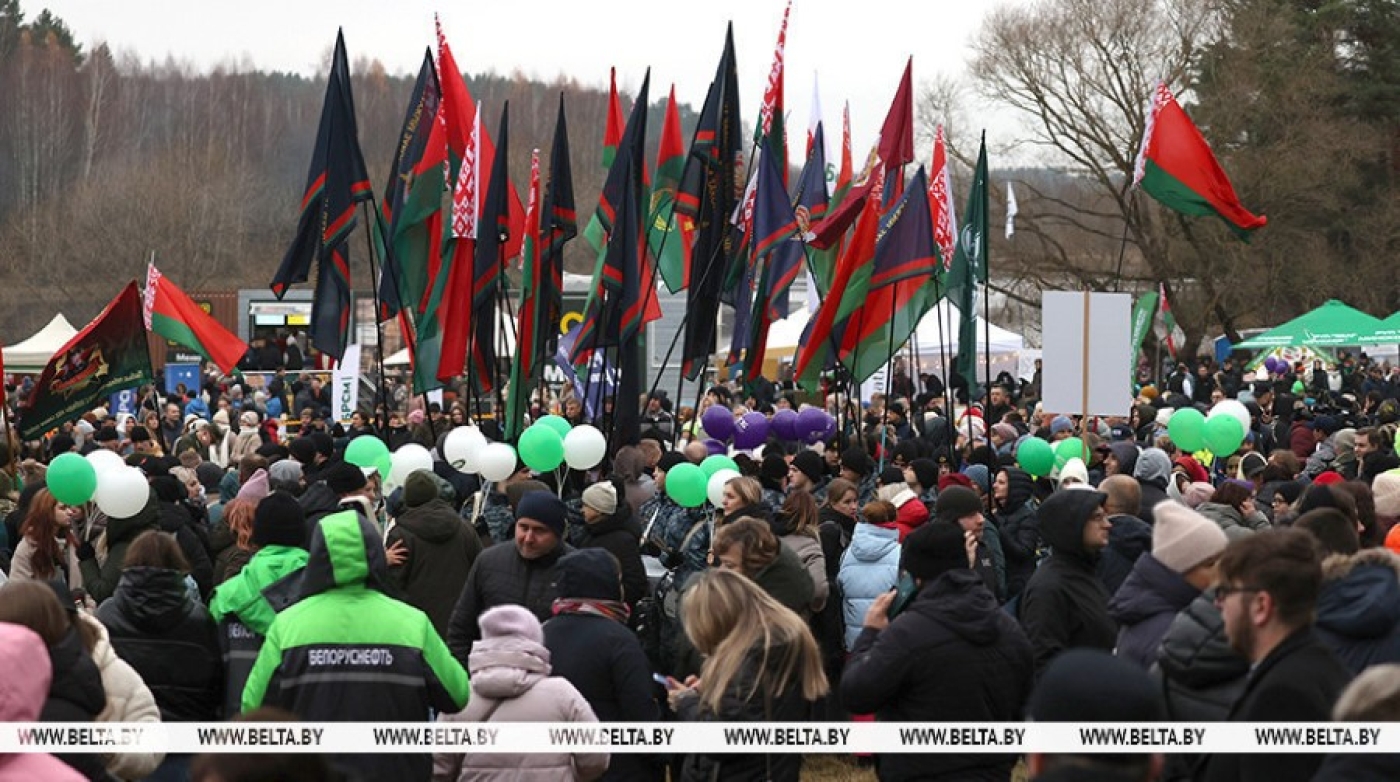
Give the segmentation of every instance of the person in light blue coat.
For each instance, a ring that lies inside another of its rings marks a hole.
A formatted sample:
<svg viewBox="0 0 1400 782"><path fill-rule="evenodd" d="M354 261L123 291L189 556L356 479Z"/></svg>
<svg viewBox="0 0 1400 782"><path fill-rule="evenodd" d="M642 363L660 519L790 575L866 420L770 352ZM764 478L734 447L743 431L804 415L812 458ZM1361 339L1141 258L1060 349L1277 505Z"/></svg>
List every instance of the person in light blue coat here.
<svg viewBox="0 0 1400 782"><path fill-rule="evenodd" d="M876 598L894 588L898 580L900 556L899 531L896 525L896 509L890 502L879 500L865 505L862 514L863 521L857 524L850 545L842 557L838 577L843 597L844 641L847 651L852 650L862 629L866 613Z"/></svg>

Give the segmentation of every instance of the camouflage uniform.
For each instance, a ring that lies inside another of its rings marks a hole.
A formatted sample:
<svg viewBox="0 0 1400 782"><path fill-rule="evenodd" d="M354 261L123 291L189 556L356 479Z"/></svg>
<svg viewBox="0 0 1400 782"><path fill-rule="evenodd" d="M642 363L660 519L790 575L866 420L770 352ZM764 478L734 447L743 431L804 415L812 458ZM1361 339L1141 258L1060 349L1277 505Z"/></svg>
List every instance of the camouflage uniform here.
<svg viewBox="0 0 1400 782"><path fill-rule="evenodd" d="M697 522L704 522L705 515L700 508L684 508L662 493L644 503L640 510L640 519L643 529L650 525L649 535L643 543L646 551L655 553L665 566L674 572L673 582L680 585L693 573L706 569L710 545L709 524L702 523L687 543L685 539ZM676 551L685 542L685 551Z"/></svg>
<svg viewBox="0 0 1400 782"><path fill-rule="evenodd" d="M498 543L514 540L514 528L516 519L506 494L494 491L490 491L485 500L479 516L474 523L478 532L485 530L493 542ZM462 515L470 520L474 502L470 499L463 506Z"/></svg>

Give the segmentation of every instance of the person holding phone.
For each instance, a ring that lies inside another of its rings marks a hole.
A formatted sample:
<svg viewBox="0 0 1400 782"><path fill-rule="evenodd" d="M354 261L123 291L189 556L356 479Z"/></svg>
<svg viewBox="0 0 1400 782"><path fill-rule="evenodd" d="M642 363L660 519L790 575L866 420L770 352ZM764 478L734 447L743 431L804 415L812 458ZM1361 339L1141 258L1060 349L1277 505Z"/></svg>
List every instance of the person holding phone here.
<svg viewBox="0 0 1400 782"><path fill-rule="evenodd" d="M891 590L876 598L867 611L839 687L843 705L853 713L874 713L880 722L953 722L1019 721L1034 685L1034 663L1030 641L1015 621L1003 612L982 578L969 567L972 552L966 532L957 524L937 519L915 531L904 542L900 566L914 590ZM1015 756L967 754L877 754L877 773L881 779L1006 780L1010 775ZM904 608L890 615L901 594L912 594Z"/></svg>

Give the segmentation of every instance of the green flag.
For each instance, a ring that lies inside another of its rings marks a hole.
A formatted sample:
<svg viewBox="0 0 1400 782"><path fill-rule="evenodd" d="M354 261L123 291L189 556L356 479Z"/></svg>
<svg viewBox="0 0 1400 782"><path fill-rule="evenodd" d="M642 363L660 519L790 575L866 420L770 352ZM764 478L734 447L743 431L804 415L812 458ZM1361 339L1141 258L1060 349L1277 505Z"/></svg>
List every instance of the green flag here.
<svg viewBox="0 0 1400 782"><path fill-rule="evenodd" d="M1157 307L1158 295L1154 292L1145 292L1138 299L1133 310L1131 320L1131 343L1130 366L1135 368L1137 364L1137 358L1146 335L1152 323Z"/></svg>
<svg viewBox="0 0 1400 782"><path fill-rule="evenodd" d="M973 291L978 283L986 285L988 261L987 257L988 221L988 170L984 131L975 169L964 222L960 229L951 270L948 274L947 296L962 312L963 318L959 333L959 343L956 364L957 372L966 379L970 397L977 384L976 375L976 335Z"/></svg>

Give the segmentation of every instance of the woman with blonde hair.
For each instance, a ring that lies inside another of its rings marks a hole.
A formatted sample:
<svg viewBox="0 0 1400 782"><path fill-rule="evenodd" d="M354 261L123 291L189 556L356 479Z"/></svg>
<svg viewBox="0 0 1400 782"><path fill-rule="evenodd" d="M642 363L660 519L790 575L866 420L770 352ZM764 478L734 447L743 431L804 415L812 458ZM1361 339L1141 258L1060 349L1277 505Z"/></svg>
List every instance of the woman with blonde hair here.
<svg viewBox="0 0 1400 782"><path fill-rule="evenodd" d="M669 699L680 720L691 721L742 722L794 722L806 719L812 704L829 691L818 647L805 622L739 573L718 569L699 574L681 606L686 636L706 658L698 679L692 677L683 685L672 680ZM694 754L685 758L681 780L740 779L799 780L801 772L801 754L786 753L770 755Z"/></svg>
<svg viewBox="0 0 1400 782"><path fill-rule="evenodd" d="M721 504L717 512L715 524L716 528L741 517L748 516L767 520L771 518L773 510L764 503L762 497L763 492L761 483L755 478L743 476L730 479L725 485Z"/></svg>

